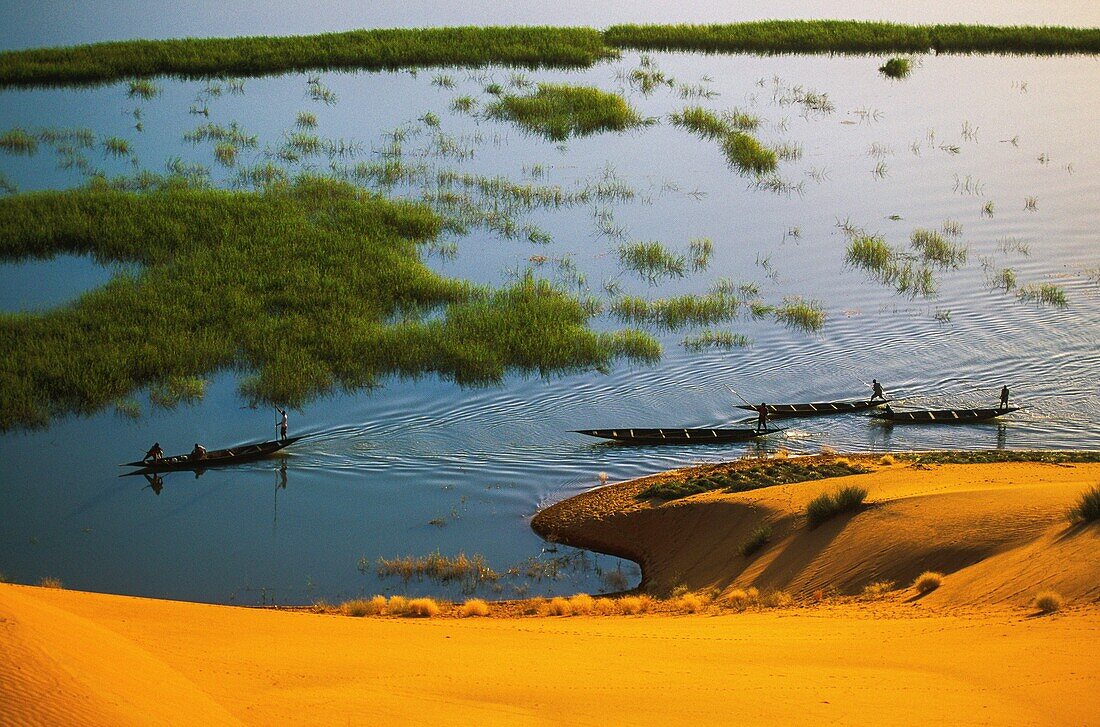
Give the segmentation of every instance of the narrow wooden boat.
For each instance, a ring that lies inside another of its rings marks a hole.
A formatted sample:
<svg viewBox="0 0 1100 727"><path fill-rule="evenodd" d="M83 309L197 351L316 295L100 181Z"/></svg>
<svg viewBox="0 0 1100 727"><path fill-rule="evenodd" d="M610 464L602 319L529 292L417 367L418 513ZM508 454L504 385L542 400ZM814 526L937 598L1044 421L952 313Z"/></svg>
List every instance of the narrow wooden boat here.
<svg viewBox="0 0 1100 727"><path fill-rule="evenodd" d="M882 399L871 402L866 400L786 404L772 404L766 405L770 419L781 419L856 412L885 405L887 401ZM737 405L737 408L755 412L756 408L750 405Z"/></svg>
<svg viewBox="0 0 1100 727"><path fill-rule="evenodd" d="M285 439L241 445L236 447L209 451L203 459L195 460L188 454L161 458L155 462L149 461L136 461L123 464L118 466L137 467L143 472L155 472L179 470L193 470L230 465L260 459L269 456L302 439L304 435Z"/></svg>
<svg viewBox="0 0 1100 727"><path fill-rule="evenodd" d="M888 411L871 414L872 418L893 423L963 423L989 420L1018 410L1018 407L1002 408L955 409L937 410L896 411Z"/></svg>
<svg viewBox="0 0 1100 727"><path fill-rule="evenodd" d="M680 445L713 444L744 441L776 433L784 430L775 428L759 432L754 428L624 428L622 429L574 430L574 432L593 437L611 440L622 443L651 445L672 444Z"/></svg>

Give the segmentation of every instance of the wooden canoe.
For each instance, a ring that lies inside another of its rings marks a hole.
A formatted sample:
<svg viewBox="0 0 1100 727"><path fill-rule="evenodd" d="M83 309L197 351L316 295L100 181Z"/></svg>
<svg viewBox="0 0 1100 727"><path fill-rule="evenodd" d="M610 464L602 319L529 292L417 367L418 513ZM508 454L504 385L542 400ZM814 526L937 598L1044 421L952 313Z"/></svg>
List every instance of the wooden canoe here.
<svg viewBox="0 0 1100 727"><path fill-rule="evenodd" d="M888 401L879 399L873 402L866 400L785 404L772 404L766 405L769 419L781 419L856 412L885 405ZM737 405L737 408L755 412L756 408L750 405Z"/></svg>
<svg viewBox="0 0 1100 727"><path fill-rule="evenodd" d="M715 444L749 440L783 431L775 428L759 432L753 428L623 428L621 429L573 430L574 432L597 438L612 440L620 443L654 445L674 444L678 445Z"/></svg>
<svg viewBox="0 0 1100 727"><path fill-rule="evenodd" d="M894 411L873 413L871 416L876 419L892 423L962 423L984 421L992 419L1018 410L1018 407L1002 408L955 409L937 410Z"/></svg>
<svg viewBox="0 0 1100 727"><path fill-rule="evenodd" d="M142 471L155 472L179 470L193 470L230 465L260 459L271 455L303 438L299 436L285 439L249 444L218 450L208 451L205 457L198 460L192 459L189 454L161 458L155 462L149 461L137 461L126 463L119 466L138 467Z"/></svg>

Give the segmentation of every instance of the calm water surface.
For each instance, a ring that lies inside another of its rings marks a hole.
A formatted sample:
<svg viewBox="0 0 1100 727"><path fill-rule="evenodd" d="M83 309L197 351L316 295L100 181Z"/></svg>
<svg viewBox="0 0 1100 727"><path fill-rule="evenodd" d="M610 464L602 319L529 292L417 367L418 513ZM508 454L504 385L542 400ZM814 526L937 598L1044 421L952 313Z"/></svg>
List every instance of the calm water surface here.
<svg viewBox="0 0 1100 727"><path fill-rule="evenodd" d="M1094 143L1100 61L1094 58L923 57L910 79L893 83L876 74L880 58L754 57L652 54L653 63L680 82L705 84L717 96L685 100L668 88L646 96L618 79L641 62L638 53L582 72L530 72L530 80L581 83L624 92L645 116L662 117L689 104L745 110L761 117L761 139L801 145L801 158L781 163L782 177L803 187L788 195L754 190L727 168L718 148L665 123L622 135L601 135L560 145L449 111L451 99L508 79L509 70L451 71L455 89L432 84L433 72L323 75L340 100L332 107L310 101L303 74L246 81L244 95L209 98L210 119L187 113L205 84L164 80L160 97L138 105L120 84L84 90L4 91L0 127L82 126L132 140L141 167L159 171L171 156L213 165L210 146L184 144L181 136L202 122L234 122L276 146L301 109L317 114L321 136L362 141L366 160L383 147L387 131L408 123L410 159L429 137L416 119L431 110L444 131L476 151L470 160L428 158L442 167L524 180L538 164L546 174L536 182L572 188L612 173L638 192L631 203L536 212L523 218L550 232L554 243L540 247L477 231L459 239L454 259L428 258L445 275L498 285L542 254L541 273L554 278L556 261L568 256L595 294L612 278L627 292L653 297L704 291L718 278L755 281L771 304L795 295L822 302L829 319L816 335L745 317L727 328L752 340L748 349L691 354L678 345L684 334L661 334L666 356L660 365L539 380L514 377L495 389L464 390L442 381L394 382L371 394L330 397L291 414L292 431L316 434L281 459L220 471L168 475L157 493L141 478L118 478L117 463L135 458L156 438L171 452L269 437L274 412L246 407L228 374L214 378L203 403L126 420L111 412L60 421L46 431L0 435L0 571L16 582L57 575L69 587L209 601L296 603L382 591L458 595L456 587L377 580L372 565L380 555L482 553L496 569L564 561L557 578L505 579L501 594L605 589L638 576L632 564L550 548L529 530L529 519L540 507L598 484L601 471L614 481L667 468L785 447L794 452L969 448L1098 448L1100 305L1100 151ZM1027 408L998 424L946 428L877 426L858 416L795 422L782 439L712 448L623 448L599 444L570 433L571 428L724 424L740 417L738 394L756 401L802 401L865 396L872 376L906 407L993 404L1003 382ZM958 221L969 258L963 269L938 273L939 292L932 300L901 297L845 265L843 220L905 245L912 229ZM122 271L77 258L0 265L0 308L9 311L39 310L65 303ZM593 215L610 211L627 240L658 240L682 250L693 237L710 236L716 248L707 270L652 287L618 268L614 241L598 234ZM0 171L23 191L77 185L80 175L57 170L49 150L30 159L0 156ZM1021 283L1057 283L1070 301L1065 309L1035 306L989 288L986 268L1015 270ZM826 93L836 110L822 115L782 101L798 88ZM158 31L140 14L133 34L216 33L195 19ZM423 24L391 8L376 22L357 16L324 27ZM23 37L5 36L6 47L51 42L25 17ZM89 162L115 175L128 165L91 151ZM224 32L286 32L274 12L272 25L226 27ZM603 24L625 18L592 18L578 10L575 17L542 21ZM1065 22L1094 23L1090 4ZM74 28L54 42L92 39ZM134 131L133 109L141 106L144 131ZM1037 21L1008 15L1002 22Z"/></svg>

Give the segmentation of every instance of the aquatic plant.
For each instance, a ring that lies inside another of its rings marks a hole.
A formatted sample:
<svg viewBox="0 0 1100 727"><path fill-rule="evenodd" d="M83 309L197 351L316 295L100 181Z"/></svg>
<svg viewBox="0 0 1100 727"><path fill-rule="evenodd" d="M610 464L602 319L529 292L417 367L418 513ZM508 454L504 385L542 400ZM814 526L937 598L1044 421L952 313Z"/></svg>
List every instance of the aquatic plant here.
<svg viewBox="0 0 1100 727"><path fill-rule="evenodd" d="M185 133L183 137L185 141L193 143L200 143L208 141L223 142L229 143L237 147L254 148L258 145L258 137L245 132L233 121L227 128L215 123L208 123L197 127ZM298 117L299 121L298 126L303 127L302 120L309 121L312 114L307 117L299 113ZM311 120L316 124L316 117Z"/></svg>
<svg viewBox="0 0 1100 727"><path fill-rule="evenodd" d="M788 326L807 332L814 332L820 330L824 325L827 316L819 301L806 301L800 297L786 297L781 304L774 309L775 320Z"/></svg>
<svg viewBox="0 0 1100 727"><path fill-rule="evenodd" d="M506 94L487 106L485 112L488 118L512 121L522 128L555 141L562 141L572 136L585 136L604 131L621 131L644 124L645 120L619 95L605 92L596 88L543 83L534 94L522 95Z"/></svg>
<svg viewBox="0 0 1100 727"><path fill-rule="evenodd" d="M1019 288L1017 294L1018 299L1025 302L1034 302L1043 305L1052 305L1058 307L1068 307L1068 301L1065 293L1058 285L1051 283L1025 285Z"/></svg>
<svg viewBox="0 0 1100 727"><path fill-rule="evenodd" d="M990 284L992 288L1000 288L1005 290L1006 292L1011 291L1016 287L1017 283L1016 273L1010 268L1004 268L990 276Z"/></svg>
<svg viewBox="0 0 1100 727"><path fill-rule="evenodd" d="M729 164L744 173L750 173L758 176L775 169L777 162L777 156L775 150L767 148L755 138L737 130L726 135L722 141L722 148Z"/></svg>
<svg viewBox="0 0 1100 727"><path fill-rule="evenodd" d="M171 177L143 192L118 192L100 183L88 188L0 198L0 257L8 260L65 253L89 254L102 261L139 262L141 271L119 277L65 306L37 314L0 314L0 343L8 353L0 360L0 430L41 425L64 413L91 413L137 391L179 377L206 378L217 371L238 371L242 395L250 399L296 406L331 390L373 387L389 376L414 377L434 375L468 386L497 382L509 371L542 374L607 367L619 357L651 362L660 357L660 346L638 330L596 334L586 326L591 315L578 300L528 275L497 291L439 277L419 261L416 246L438 234L442 221L423 206L385 200L343 183L303 176L290 184L272 184L260 193L187 188ZM167 339L155 332L173 330Z"/></svg>
<svg viewBox="0 0 1100 727"><path fill-rule="evenodd" d="M466 113L473 113L477 104L477 100L471 96L467 95L456 97L451 101L451 109L457 112Z"/></svg>
<svg viewBox="0 0 1100 727"><path fill-rule="evenodd" d="M317 127L318 123L317 117L314 113L307 111L301 111L296 114L295 126L301 129L313 129Z"/></svg>
<svg viewBox="0 0 1100 727"><path fill-rule="evenodd" d="M634 242L621 245L618 249L619 262L624 268L638 274L648 281L651 285L655 285L661 277L681 277L685 275L687 262L683 255L671 252L657 241Z"/></svg>
<svg viewBox="0 0 1100 727"><path fill-rule="evenodd" d="M144 100L149 100L160 94L161 88L151 80L147 79L133 79L128 82L128 95L131 99L136 96Z"/></svg>
<svg viewBox="0 0 1100 727"><path fill-rule="evenodd" d="M911 61L907 58L899 57L895 57L889 59L878 69L880 73L890 78L899 79L907 77L911 71Z"/></svg>
<svg viewBox="0 0 1100 727"><path fill-rule="evenodd" d="M37 151L38 147L38 139L20 128L13 128L0 135L0 149L11 154L30 156L34 155Z"/></svg>
<svg viewBox="0 0 1100 727"><path fill-rule="evenodd" d="M667 299L647 300L639 297L625 296L612 302L610 312L623 322L650 325L674 331L689 325L710 325L731 320L736 316L739 304L736 298L722 293L710 293L703 295L686 295Z"/></svg>
<svg viewBox="0 0 1100 727"><path fill-rule="evenodd" d="M682 340L681 345L689 351L700 351L708 349L730 349L749 346L748 338L740 334L736 334L726 331L717 331L707 329L698 334L686 337Z"/></svg>
<svg viewBox="0 0 1100 727"><path fill-rule="evenodd" d="M131 150L130 143L125 139L115 136L104 138L103 143L105 151L110 154L117 157L128 156Z"/></svg>
<svg viewBox="0 0 1100 727"><path fill-rule="evenodd" d="M932 263L944 268L957 268L966 262L967 252L965 247L953 245L937 232L919 228L912 231L910 239L912 248L920 254L925 262Z"/></svg>

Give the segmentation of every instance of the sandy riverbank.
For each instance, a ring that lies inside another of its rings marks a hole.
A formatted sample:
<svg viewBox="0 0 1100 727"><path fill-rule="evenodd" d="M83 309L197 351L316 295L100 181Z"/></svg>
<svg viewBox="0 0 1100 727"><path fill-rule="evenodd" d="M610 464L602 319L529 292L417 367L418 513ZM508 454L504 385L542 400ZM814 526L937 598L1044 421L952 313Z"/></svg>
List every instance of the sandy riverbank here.
<svg viewBox="0 0 1100 727"><path fill-rule="evenodd" d="M612 485L557 504L538 516L536 525L568 540L638 557L654 594L681 584L724 591L750 585L804 595L833 588L843 592L886 577L904 583L914 571L932 568L946 572L942 588L919 600L909 589L882 600L826 600L817 606L722 614L443 619L355 618L295 611L217 606L0 584L0 724L349 724L424 723L549 724L726 722L782 724L1087 724L1100 711L1100 525L1069 526L1062 514L1077 493L1100 480L1100 465L1000 465L891 466L855 478L870 491L868 508L810 531L800 519L806 500L840 479L787 485L733 495L709 493L661 505L633 497L647 482ZM777 537L751 560L735 554L734 544L764 518L773 524ZM1039 587L1059 590L1069 601L1064 611L1040 618L1023 605Z"/></svg>

